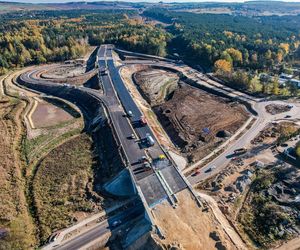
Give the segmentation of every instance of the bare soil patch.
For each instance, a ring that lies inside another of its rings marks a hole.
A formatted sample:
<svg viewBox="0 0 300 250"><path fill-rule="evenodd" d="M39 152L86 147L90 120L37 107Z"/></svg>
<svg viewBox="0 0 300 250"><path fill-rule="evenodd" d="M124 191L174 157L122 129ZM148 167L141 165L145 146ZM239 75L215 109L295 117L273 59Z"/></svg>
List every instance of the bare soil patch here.
<svg viewBox="0 0 300 250"><path fill-rule="evenodd" d="M134 97L135 100L138 106L143 113L147 121L159 142L162 145L166 148L171 148L177 152L178 153L169 137L168 136L158 120L156 115L152 109L150 104L146 101L145 96L142 91L138 88L136 86L132 78L132 74L136 73L136 72L144 70L148 68L148 66L142 65L133 65L131 66L123 67L121 71L121 75L125 84L126 84L129 91Z"/></svg>
<svg viewBox="0 0 300 250"><path fill-rule="evenodd" d="M81 75L85 73L85 67L84 67L77 65L63 65L60 67L55 67L55 68L50 70L43 74L43 77L53 79L60 79L76 77Z"/></svg>
<svg viewBox="0 0 300 250"><path fill-rule="evenodd" d="M210 210L203 212L196 204L188 190L185 190L176 195L179 201L179 206L175 209L173 209L165 202L157 206L153 210L155 221L167 238L160 243L168 249L172 249L167 246L179 246L179 249L191 250L198 249L217 249L222 246L224 247L218 249L236 249L235 247L228 237L220 227L220 225L212 214Z"/></svg>
<svg viewBox="0 0 300 250"><path fill-rule="evenodd" d="M258 246L263 249L272 247L277 245L284 240L287 240L298 235L298 226L295 222L295 215L299 213L299 209L296 204L299 186L298 184L300 176L297 168L284 164L275 146L280 138L289 138L289 136L297 132L298 126L284 122L279 124L269 124L251 143L246 154L233 157L229 165L222 171L213 177L200 184L198 188L207 192L217 201L219 207L226 217L236 227L243 238L247 242L249 247Z"/></svg>
<svg viewBox="0 0 300 250"><path fill-rule="evenodd" d="M228 99L219 97L191 86L179 81L177 74L168 71L149 68L147 68L133 75L140 91L146 100L150 103L160 122L176 146L180 148L182 152L187 158L189 162L194 162L204 157L225 140L229 136L235 132L248 118L248 114L243 106L233 102Z"/></svg>
<svg viewBox="0 0 300 250"><path fill-rule="evenodd" d="M162 103L170 97L170 96L178 86L179 77L175 74L164 70L154 69L148 69L137 72L134 76L135 81L139 84L139 86L144 94L145 97L149 104L153 106L158 105Z"/></svg>
<svg viewBox="0 0 300 250"><path fill-rule="evenodd" d="M47 98L48 102L47 102L43 100L39 101L39 102L35 110L32 114L31 116L34 126L37 128L49 127L58 125L58 124L66 122L71 120L76 117L77 118L81 115L67 104L57 99L51 99Z"/></svg>
<svg viewBox="0 0 300 250"><path fill-rule="evenodd" d="M176 145L180 147L182 151L188 158L189 162L197 161L205 156L225 140L217 137L218 133L225 131L226 134L232 134L247 120L248 115L243 107L226 99L220 98L198 89L193 88L185 84L184 84L177 89L176 89L172 98L159 106L154 107L154 109L165 129Z"/></svg>

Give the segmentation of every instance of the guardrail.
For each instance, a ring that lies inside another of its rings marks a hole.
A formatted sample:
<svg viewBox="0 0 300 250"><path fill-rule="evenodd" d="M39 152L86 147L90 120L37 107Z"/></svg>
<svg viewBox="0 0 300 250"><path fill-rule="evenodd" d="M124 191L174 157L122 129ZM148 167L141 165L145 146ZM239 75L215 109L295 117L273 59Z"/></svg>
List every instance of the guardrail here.
<svg viewBox="0 0 300 250"><path fill-rule="evenodd" d="M132 52L120 49L114 48L114 50L120 53L133 55L138 56L150 58L155 59L157 59L170 62L176 62L176 60L174 60L162 57L151 55L140 53Z"/></svg>

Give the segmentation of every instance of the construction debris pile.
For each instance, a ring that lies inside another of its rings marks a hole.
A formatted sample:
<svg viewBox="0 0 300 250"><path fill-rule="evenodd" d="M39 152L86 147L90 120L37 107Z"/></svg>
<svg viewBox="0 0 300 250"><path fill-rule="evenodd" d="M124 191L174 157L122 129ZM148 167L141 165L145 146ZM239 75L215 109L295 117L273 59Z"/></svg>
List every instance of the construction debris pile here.
<svg viewBox="0 0 300 250"><path fill-rule="evenodd" d="M273 115L279 114L281 113L290 111L292 107L289 105L272 104L265 106L267 112Z"/></svg>

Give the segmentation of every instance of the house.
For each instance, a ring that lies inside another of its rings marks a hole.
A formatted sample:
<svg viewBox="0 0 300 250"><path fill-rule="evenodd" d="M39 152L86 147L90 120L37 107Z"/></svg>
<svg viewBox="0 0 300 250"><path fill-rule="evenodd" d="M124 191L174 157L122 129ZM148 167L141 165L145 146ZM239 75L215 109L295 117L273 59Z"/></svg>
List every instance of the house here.
<svg viewBox="0 0 300 250"><path fill-rule="evenodd" d="M279 75L279 79L291 80L293 77L293 75L289 74L282 73Z"/></svg>
<svg viewBox="0 0 300 250"><path fill-rule="evenodd" d="M291 83L295 85L299 88L300 88L300 80L295 79L291 79L290 82Z"/></svg>

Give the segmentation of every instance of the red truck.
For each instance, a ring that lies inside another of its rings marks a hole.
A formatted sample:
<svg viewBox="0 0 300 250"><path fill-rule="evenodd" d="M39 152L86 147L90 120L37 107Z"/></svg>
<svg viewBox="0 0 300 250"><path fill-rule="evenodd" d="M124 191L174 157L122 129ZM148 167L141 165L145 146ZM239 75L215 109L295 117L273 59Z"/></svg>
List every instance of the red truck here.
<svg viewBox="0 0 300 250"><path fill-rule="evenodd" d="M141 125L143 126L147 125L147 121L144 116L141 116L140 121Z"/></svg>

